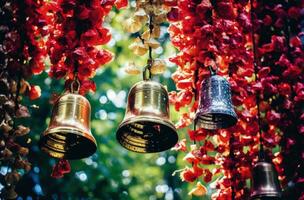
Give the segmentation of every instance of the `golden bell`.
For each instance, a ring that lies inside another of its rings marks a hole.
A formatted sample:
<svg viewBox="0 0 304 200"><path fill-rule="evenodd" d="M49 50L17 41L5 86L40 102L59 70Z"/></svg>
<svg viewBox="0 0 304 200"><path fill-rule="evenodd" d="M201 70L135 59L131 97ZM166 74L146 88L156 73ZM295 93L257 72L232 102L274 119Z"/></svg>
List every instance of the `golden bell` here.
<svg viewBox="0 0 304 200"><path fill-rule="evenodd" d="M269 162L263 161L265 160L261 160L257 162L253 168L252 173L252 188L250 198L252 200L277 200L281 199L281 189L279 181L277 172L273 164Z"/></svg>
<svg viewBox="0 0 304 200"><path fill-rule="evenodd" d="M50 155L51 157L69 159L81 159L89 156L95 153L97 148L95 139L92 134L90 128L90 121L91 109L89 101L81 95L72 93L66 93L59 98L56 102L53 108L52 113L51 120L49 126L45 132L43 133L39 144L42 150Z"/></svg>
<svg viewBox="0 0 304 200"><path fill-rule="evenodd" d="M164 151L171 148L177 143L178 139L177 133L174 124L170 121L169 112L169 99L167 90L159 83L149 80L136 83L131 89L128 96L128 100L125 117L119 126L116 135L117 140L122 146L131 151L142 153L151 153Z"/></svg>

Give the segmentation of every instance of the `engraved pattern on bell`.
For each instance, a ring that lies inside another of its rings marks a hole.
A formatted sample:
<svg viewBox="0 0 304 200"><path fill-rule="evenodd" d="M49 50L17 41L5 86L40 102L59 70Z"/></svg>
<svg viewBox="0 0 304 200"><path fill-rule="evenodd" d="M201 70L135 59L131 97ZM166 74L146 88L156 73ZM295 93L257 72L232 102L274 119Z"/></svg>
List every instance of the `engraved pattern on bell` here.
<svg viewBox="0 0 304 200"><path fill-rule="evenodd" d="M90 129L90 121L91 109L90 104L86 98L82 96L77 94L68 93L63 95L58 99L53 108L52 113L51 120L49 126L45 132L43 133L39 144L42 150L47 153L52 157L70 159L79 159L87 157L93 154L97 149L95 138L93 136Z"/></svg>
<svg viewBox="0 0 304 200"><path fill-rule="evenodd" d="M134 85L129 92L126 113L124 119L117 130L116 137L119 143L128 150L141 153L150 153L163 151L172 148L177 142L178 138L174 124L170 121L169 112L169 99L167 90L159 83L152 81L141 81Z"/></svg>
<svg viewBox="0 0 304 200"><path fill-rule="evenodd" d="M201 86L201 90L199 102L199 107L195 117L196 123L196 128L202 128L212 130L231 127L237 123L237 116L234 110L231 99L231 91L229 83L226 79L217 75L213 75L208 78L202 81Z"/></svg>
<svg viewBox="0 0 304 200"><path fill-rule="evenodd" d="M278 175L276 170L272 163L267 162L263 161L260 161L254 165L252 172L252 181L251 200L256 200L260 199L264 200L268 199L271 200L280 199L282 194L281 193L281 189L280 184L278 179Z"/></svg>

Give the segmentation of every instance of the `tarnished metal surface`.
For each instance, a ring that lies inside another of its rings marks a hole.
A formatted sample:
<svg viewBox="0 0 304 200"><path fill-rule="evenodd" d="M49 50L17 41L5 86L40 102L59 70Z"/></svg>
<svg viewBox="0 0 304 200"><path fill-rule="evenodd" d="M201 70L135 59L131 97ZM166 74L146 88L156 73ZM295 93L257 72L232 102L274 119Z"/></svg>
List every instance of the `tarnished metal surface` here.
<svg viewBox="0 0 304 200"><path fill-rule="evenodd" d="M212 75L212 76L202 81L201 85L201 89L199 103L199 107L195 117L196 123L196 128L202 128L206 129L213 130L230 127L236 124L237 120L237 116L234 110L231 99L231 91L229 83L226 79L220 76L216 75Z"/></svg>
<svg viewBox="0 0 304 200"><path fill-rule="evenodd" d="M275 168L273 164L268 162L262 161L260 161L256 163L257 164L253 167L252 174L252 183L251 198L252 200L263 199L280 199L281 195L281 189L278 178L278 175Z"/></svg>

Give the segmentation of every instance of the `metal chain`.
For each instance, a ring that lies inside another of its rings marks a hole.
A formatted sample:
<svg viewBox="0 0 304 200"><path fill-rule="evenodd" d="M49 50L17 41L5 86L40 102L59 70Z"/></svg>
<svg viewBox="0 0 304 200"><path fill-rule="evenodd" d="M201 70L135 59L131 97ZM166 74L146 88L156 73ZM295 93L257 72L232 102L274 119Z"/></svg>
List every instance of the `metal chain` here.
<svg viewBox="0 0 304 200"><path fill-rule="evenodd" d="M74 65L73 79L70 86L70 92L72 93L76 93L78 94L80 89L80 85L81 85L79 80L78 77L78 65L77 60ZM76 91L75 89L76 87Z"/></svg>

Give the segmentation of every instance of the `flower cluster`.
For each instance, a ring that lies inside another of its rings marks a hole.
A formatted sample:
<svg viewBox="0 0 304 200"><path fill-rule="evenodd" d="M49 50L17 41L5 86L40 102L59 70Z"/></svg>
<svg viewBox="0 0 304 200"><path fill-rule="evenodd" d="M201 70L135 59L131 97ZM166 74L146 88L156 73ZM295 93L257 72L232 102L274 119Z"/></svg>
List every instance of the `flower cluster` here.
<svg viewBox="0 0 304 200"><path fill-rule="evenodd" d="M199 130L188 130L189 139L198 143L190 149L184 139L175 148L187 152L184 160L193 166L191 168L187 167L181 173L182 180L192 182L203 177L205 184L214 181L211 185L213 189L218 189L212 194L212 199L231 199L231 195L236 199L246 199L250 192L245 183L251 177L250 170L257 157L259 139L258 135L259 129L257 117L258 113L256 95L259 94L261 119L261 124L263 143L279 172L281 180L284 180L284 172L282 166L282 153L271 154L271 150L280 144L282 133L287 136L287 130L303 130L301 121L303 102L303 87L301 87L303 80L303 47L296 34L300 10L300 3L291 7L285 12L282 5L257 1L254 7L255 12L264 19L256 20L252 24L250 18L250 1L228 0L213 1L207 0L196 1L192 0L183 0L179 1L170 1L171 10L167 16L171 22L169 31L172 43L180 52L170 60L178 66L172 77L176 84L178 92L172 92L170 98L178 112L182 107L190 106L188 112L182 113L180 120L177 124L178 128L188 127L193 121L194 115L198 105L198 99L200 88L201 81L209 75L208 67L218 68L218 74L227 77L230 83L232 91L232 100L239 118L238 123L233 127L226 130L213 131ZM286 25L285 21L288 17L292 20L294 36L290 38L291 49L287 48L285 36L279 36L280 28ZM253 61L252 41L250 33L253 27L255 29L257 41L259 45L258 58L258 68L256 77ZM292 150L288 150L292 155L297 153L298 159L293 162L299 166L302 154L291 145L296 143L295 138L288 137L286 143ZM215 165L215 170L209 171L209 165ZM284 167L291 171L286 162ZM296 120L297 124L287 123ZM293 57L288 59L286 53ZM294 114L288 114L287 109ZM289 109L294 106L294 110Z"/></svg>
<svg viewBox="0 0 304 200"><path fill-rule="evenodd" d="M0 3L1 16L0 27L0 117L0 149L1 167L7 167L7 173L3 175L4 187L1 192L1 198L6 199L15 199L17 195L14 189L21 177L20 171L28 172L31 168L31 164L27 160L29 149L20 143L30 131L30 128L24 126L17 121L18 118L24 118L30 116L28 108L21 104L22 97L27 96L32 100L39 98L41 92L39 86L31 85L26 81L34 74L40 73L44 68L43 59L46 53L44 46L44 42L40 31L44 25L37 20L39 15L34 10L41 6L33 1L17 1L5 0Z"/></svg>
<svg viewBox="0 0 304 200"><path fill-rule="evenodd" d="M160 25L167 20L167 14L171 8L159 0L151 1L145 0L143 1L136 1L136 10L133 16L127 19L124 25L125 30L130 33L136 33L139 35L133 42L129 47L130 49L135 55L142 56L149 52L149 66L151 74L162 74L165 70L166 62L161 59L152 59L152 51L160 47L160 43L156 39L160 37L161 30ZM134 75L140 74L142 70L137 66L136 66L134 62L130 62L124 67L126 73ZM144 33L138 33L142 31Z"/></svg>
<svg viewBox="0 0 304 200"><path fill-rule="evenodd" d="M111 1L92 0L88 1L57 0L55 1L44 2L44 5L38 10L42 15L42 21L46 22L47 26L45 29L48 33L47 48L51 63L50 72L49 71L50 76L58 79L63 78L67 79L66 85L70 84L76 74L81 84L80 93L83 94L89 91L95 91L96 87L94 82L90 80L95 74L97 69L101 66L111 61L113 56L109 51L101 48L101 46L109 42L111 38L110 30L102 26L104 19L115 4L118 9L127 5L127 1L123 0Z"/></svg>

